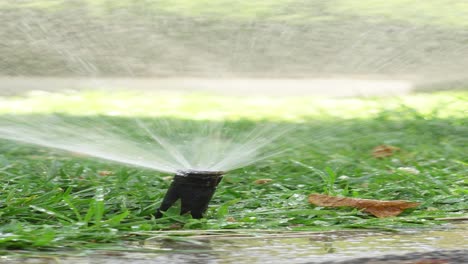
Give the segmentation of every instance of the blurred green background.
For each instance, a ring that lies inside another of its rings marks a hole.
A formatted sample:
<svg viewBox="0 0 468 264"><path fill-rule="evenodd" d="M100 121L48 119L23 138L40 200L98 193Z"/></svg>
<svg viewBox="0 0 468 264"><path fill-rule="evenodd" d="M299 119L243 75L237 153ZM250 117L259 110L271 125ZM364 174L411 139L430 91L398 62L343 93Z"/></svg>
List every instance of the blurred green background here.
<svg viewBox="0 0 468 264"><path fill-rule="evenodd" d="M378 1L336 0L226 1L185 0L137 1L81 0L64 1L52 0L26 1L4 1L0 6L2 44L0 50L3 59L0 63L0 75L15 76L89 76L172 77L177 76L212 77L263 77L268 78L289 77L378 76L437 81L466 79L468 45L468 5L467 1L445 0L422 1L410 0Z"/></svg>

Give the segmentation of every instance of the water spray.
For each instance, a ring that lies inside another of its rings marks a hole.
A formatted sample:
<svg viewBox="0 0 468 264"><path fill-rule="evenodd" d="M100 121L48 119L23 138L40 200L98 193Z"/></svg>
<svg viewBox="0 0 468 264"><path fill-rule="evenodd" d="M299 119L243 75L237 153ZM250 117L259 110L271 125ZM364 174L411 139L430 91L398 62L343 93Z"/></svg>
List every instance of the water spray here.
<svg viewBox="0 0 468 264"><path fill-rule="evenodd" d="M221 171L178 171L176 174L162 202L155 215L156 218L160 218L163 216L163 212L168 210L177 200L181 199L181 208L180 215L185 214L190 212L193 218L198 219L202 218L208 207L208 205L216 190L216 188L222 179L225 172Z"/></svg>
<svg viewBox="0 0 468 264"><path fill-rule="evenodd" d="M292 126L279 126L275 124L259 124L247 130L232 130L221 122L178 121L170 122L166 120L155 119L142 121L137 119L138 128L130 133L125 126L113 125L109 122L87 117L74 117L63 115L26 116L18 115L0 115L0 139L5 139L73 152L121 163L176 174L155 216L159 219L179 198L182 203L181 214L190 213L195 218L202 218L215 191L224 174L228 171L240 168L279 154L285 151L284 144L269 144L291 130Z"/></svg>

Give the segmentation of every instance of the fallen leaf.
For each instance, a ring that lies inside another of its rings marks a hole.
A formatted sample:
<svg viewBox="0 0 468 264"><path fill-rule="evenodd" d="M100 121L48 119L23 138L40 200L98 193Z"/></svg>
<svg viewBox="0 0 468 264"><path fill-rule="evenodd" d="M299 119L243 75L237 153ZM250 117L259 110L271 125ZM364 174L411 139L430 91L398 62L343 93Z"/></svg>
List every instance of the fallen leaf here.
<svg viewBox="0 0 468 264"><path fill-rule="evenodd" d="M338 207L347 206L362 209L367 212L379 218L389 217L394 216L401 214L404 210L409 208L413 208L419 205L419 203L400 200L386 201L378 200L362 199L330 196L322 194L310 194L308 201L312 204L319 206L334 207Z"/></svg>
<svg viewBox="0 0 468 264"><path fill-rule="evenodd" d="M177 230L182 229L183 226L179 223L175 223L169 226L170 231L171 230Z"/></svg>
<svg viewBox="0 0 468 264"><path fill-rule="evenodd" d="M229 222L236 222L236 219L232 217L228 217L227 219L226 217L226 221Z"/></svg>
<svg viewBox="0 0 468 264"><path fill-rule="evenodd" d="M386 145L378 145L380 146L376 146L372 151L372 153L373 157L378 158L382 158L392 156L395 152L400 150L400 148L394 146Z"/></svg>
<svg viewBox="0 0 468 264"><path fill-rule="evenodd" d="M254 184L256 184L260 185L269 183L273 181L272 179L258 179L254 181Z"/></svg>
<svg viewBox="0 0 468 264"><path fill-rule="evenodd" d="M112 171L108 171L104 170L105 171L100 171L97 173L101 176L108 176L113 174L113 172Z"/></svg>

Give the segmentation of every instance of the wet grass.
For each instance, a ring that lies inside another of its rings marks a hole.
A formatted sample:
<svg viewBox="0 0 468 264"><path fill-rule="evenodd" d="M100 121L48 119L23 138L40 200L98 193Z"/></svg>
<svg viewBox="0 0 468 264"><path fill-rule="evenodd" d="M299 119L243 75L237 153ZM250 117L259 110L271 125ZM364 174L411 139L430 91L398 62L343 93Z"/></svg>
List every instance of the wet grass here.
<svg viewBox="0 0 468 264"><path fill-rule="evenodd" d="M178 215L178 208L173 208L161 219L151 218L170 183L169 175L143 169L107 162L63 152L0 140L0 249L58 249L104 247L117 246L129 241L139 241L157 236L184 237L210 230L231 232L294 231L316 231L346 229L375 229L388 230L419 227L431 227L444 223L436 218L463 216L467 209L467 138L468 130L466 117L468 94L464 92L452 92L412 95L396 98L362 99L274 98L228 98L200 95L176 95L142 96L134 94L84 92L70 95L37 94L33 96L1 99L0 113L31 114L65 113L72 119L86 114L97 121L107 118L130 129L134 116L154 118L191 119L202 123L222 120L239 129L257 122L272 122L295 127L284 140L290 148L282 155L254 165L228 173L219 187L205 218L200 220ZM421 202L420 206L397 217L378 219L360 211L347 208L324 208L308 205L307 196L312 193L323 193L352 197L378 199L402 199ZM397 146L402 150L387 158L377 159L371 155L372 148L382 144ZM272 179L267 184L255 184L257 179ZM173 230L187 230L178 233Z"/></svg>

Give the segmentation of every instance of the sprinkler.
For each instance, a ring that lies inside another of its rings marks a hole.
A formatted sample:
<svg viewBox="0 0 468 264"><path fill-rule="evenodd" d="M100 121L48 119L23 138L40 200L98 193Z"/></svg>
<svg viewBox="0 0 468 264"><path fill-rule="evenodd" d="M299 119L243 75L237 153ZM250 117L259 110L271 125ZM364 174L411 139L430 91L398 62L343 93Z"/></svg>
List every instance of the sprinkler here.
<svg viewBox="0 0 468 264"><path fill-rule="evenodd" d="M162 212L167 211L177 200L181 199L181 215L190 212L193 218L198 219L202 218L215 191L217 186L222 179L224 172L222 171L178 171L176 174L162 202L155 215L156 218L160 218L163 216Z"/></svg>

